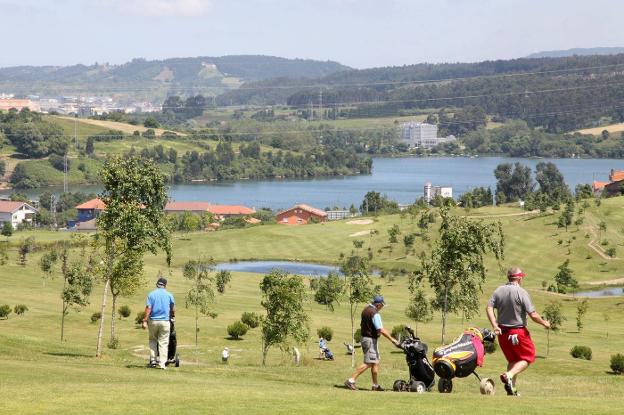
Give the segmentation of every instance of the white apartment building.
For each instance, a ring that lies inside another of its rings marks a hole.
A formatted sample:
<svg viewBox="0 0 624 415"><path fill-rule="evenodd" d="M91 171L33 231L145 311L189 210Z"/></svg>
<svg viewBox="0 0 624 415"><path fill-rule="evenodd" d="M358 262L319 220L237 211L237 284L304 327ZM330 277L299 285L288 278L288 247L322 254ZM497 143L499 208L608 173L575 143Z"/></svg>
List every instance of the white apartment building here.
<svg viewBox="0 0 624 415"><path fill-rule="evenodd" d="M438 196L444 198L453 198L453 192L452 187L448 186L433 186L430 182L426 182L424 186L424 190L423 194L424 200L428 203L432 203L430 202Z"/></svg>
<svg viewBox="0 0 624 415"><path fill-rule="evenodd" d="M437 144L437 133L438 129L436 125L417 122L406 122L400 124L400 135L402 140L411 148L418 147L424 147L426 148L431 147Z"/></svg>

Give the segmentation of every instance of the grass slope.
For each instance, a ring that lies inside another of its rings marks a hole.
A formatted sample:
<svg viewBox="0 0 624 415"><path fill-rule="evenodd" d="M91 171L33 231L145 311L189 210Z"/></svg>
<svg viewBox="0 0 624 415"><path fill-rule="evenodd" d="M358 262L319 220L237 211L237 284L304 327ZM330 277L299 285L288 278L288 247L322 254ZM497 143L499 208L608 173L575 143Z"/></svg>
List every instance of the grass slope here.
<svg viewBox="0 0 624 415"><path fill-rule="evenodd" d="M93 359L97 327L88 321L101 299L101 285L92 293L92 304L80 313L72 311L67 318L66 342L60 343L60 279L43 281L37 264L40 253L32 254L26 267L17 266L15 247L10 250L10 263L2 267L0 303L27 304L31 310L23 316L0 321L0 412L5 413L103 413L112 414L164 412L192 414L197 413L345 413L363 409L393 413L418 412L430 414L507 412L550 414L621 414L621 394L624 378L608 374L609 356L616 352L624 353L623 298L591 299L583 330L578 334L574 320L577 298L548 294L541 289L541 280L551 279L562 260L569 258L576 277L585 283L622 276L623 260L605 261L587 246L586 232L602 219L608 223L606 239L619 247L623 242L624 198L605 200L601 206L587 208L585 224L578 231L557 229L554 216L523 215L501 217L507 237L507 254L503 265L518 264L527 270L526 286L540 311L552 299L561 300L567 320L560 334L551 334L550 355L546 357L546 333L532 324L531 328L540 358L520 380L521 398L507 398L497 381L497 396L482 397L474 378L456 380L451 395L352 392L339 387L352 370L342 342L349 339L348 305L343 303L333 313L314 303L307 304L312 335L310 341L301 346L303 365L294 367L289 354L272 350L267 368L260 367L261 345L259 329L252 330L240 341L226 340L226 326L238 319L243 311L261 312L259 284L262 275L235 273L226 293L216 298L217 319L201 318L198 349L194 345L194 312L184 308L184 298L189 286L180 273L185 260L210 255L218 260L260 258L274 258L336 262L339 252L349 252L356 232L372 228L380 230L378 236L360 238L366 240L363 251L372 246L376 266L415 268L417 256L405 256L402 246L379 255L376 250L386 245L388 227L397 222L404 233L412 230L409 218L383 216L371 225L348 225L345 221L298 227L267 225L248 229L177 235L174 245L174 263L168 280L178 303L177 326L183 365L164 372L145 369L147 334L133 325L132 319L117 322L121 348L107 351L103 360ZM382 312L386 327L408 322L402 313L407 303L407 279L399 275L395 281L378 279L389 306ZM389 388L395 379L407 377L404 356L382 340L381 384ZM146 257L147 286L135 295L119 301L132 307L133 316L142 309L144 298L154 281L157 270L167 271L162 257ZM317 361L315 330L325 324L336 331L330 346L337 356L334 362ZM418 325L418 334L433 348L440 340L439 314L432 322ZM506 362L499 351L489 356L479 374L497 379ZM460 316L451 316L448 333L452 338L467 325L488 326L483 312L470 321L462 321ZM490 263L482 306L492 289L504 281L495 264ZM577 344L592 346L594 358L591 362L572 359L568 350ZM468 213L489 220L493 214L523 213L513 208L489 208ZM220 364L220 350L227 345L233 353L229 365ZM66 238L68 234L43 232L36 239ZM366 373L358 383L361 388L370 390L370 376ZM416 252L429 249L418 240ZM26 234L15 234L12 243ZM603 313L611 314L608 326Z"/></svg>

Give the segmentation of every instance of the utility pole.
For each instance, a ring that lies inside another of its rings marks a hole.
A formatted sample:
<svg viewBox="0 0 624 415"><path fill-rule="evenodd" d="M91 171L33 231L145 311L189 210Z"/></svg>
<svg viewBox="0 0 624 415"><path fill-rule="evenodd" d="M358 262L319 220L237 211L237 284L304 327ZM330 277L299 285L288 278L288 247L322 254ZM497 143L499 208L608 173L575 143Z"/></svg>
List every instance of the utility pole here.
<svg viewBox="0 0 624 415"><path fill-rule="evenodd" d="M51 210L53 221L54 230L55 229L59 228L57 227L56 208L56 198L53 194L51 197Z"/></svg>
<svg viewBox="0 0 624 415"><path fill-rule="evenodd" d="M312 121L313 121L314 116L313 113L313 107L314 109L313 104L311 100L309 104L310 108L310 115L309 120Z"/></svg>
<svg viewBox="0 0 624 415"><path fill-rule="evenodd" d="M78 149L77 136L77 117L75 117L74 120L75 120L74 125L74 139L75 149Z"/></svg>
<svg viewBox="0 0 624 415"><path fill-rule="evenodd" d="M323 116L323 112L322 95L322 89L320 89L319 92L319 113L320 113L319 117L322 122Z"/></svg>

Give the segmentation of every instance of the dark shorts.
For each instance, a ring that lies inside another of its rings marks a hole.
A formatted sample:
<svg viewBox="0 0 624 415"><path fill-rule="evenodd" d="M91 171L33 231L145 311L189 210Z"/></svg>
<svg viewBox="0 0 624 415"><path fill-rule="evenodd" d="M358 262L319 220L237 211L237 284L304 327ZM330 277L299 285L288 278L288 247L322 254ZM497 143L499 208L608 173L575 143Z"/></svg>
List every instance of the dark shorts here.
<svg viewBox="0 0 624 415"><path fill-rule="evenodd" d="M502 334L498 338L500 346L508 362L512 362L525 361L532 364L535 360L535 348L528 330L525 326L525 328L502 328Z"/></svg>
<svg viewBox="0 0 624 415"><path fill-rule="evenodd" d="M362 337L361 343L363 354L364 363L368 364L372 364L379 363L379 354L377 344L377 338Z"/></svg>

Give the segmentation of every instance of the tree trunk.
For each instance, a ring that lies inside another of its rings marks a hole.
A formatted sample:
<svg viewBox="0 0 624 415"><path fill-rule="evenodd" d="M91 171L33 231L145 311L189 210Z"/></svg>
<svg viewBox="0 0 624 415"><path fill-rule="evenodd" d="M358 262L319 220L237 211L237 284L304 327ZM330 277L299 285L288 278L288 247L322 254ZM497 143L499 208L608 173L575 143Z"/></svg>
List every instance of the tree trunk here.
<svg viewBox="0 0 624 415"><path fill-rule="evenodd" d="M355 367L355 349L354 328L354 307L352 303L350 309L351 330L351 337L353 349L353 353L351 355L351 362L352 368Z"/></svg>
<svg viewBox="0 0 624 415"><path fill-rule="evenodd" d="M547 358L549 355L550 339L550 330L547 330Z"/></svg>
<svg viewBox="0 0 624 415"><path fill-rule="evenodd" d="M262 366L265 366L266 364L266 359L268 352L268 347L265 342L264 335L263 333L262 346Z"/></svg>
<svg viewBox="0 0 624 415"><path fill-rule="evenodd" d="M100 315L101 315L98 333L97 342L96 353L96 357L101 357L102 353L102 343L103 331L106 301L107 299L110 280L107 277L105 284L102 301Z"/></svg>
<svg viewBox="0 0 624 415"><path fill-rule="evenodd" d="M116 327L115 323L116 311L116 302L118 295L114 294L113 290L111 290L112 297L111 312L111 333L110 338L113 342L116 337Z"/></svg>
<svg viewBox="0 0 624 415"><path fill-rule="evenodd" d="M444 301L444 305L442 317L442 340L441 338L442 343L440 344L445 344L446 323L447 312L448 302L448 287L449 286L445 287Z"/></svg>
<svg viewBox="0 0 624 415"><path fill-rule="evenodd" d="M195 317L195 345L197 349L198 343L198 307L196 304Z"/></svg>
<svg viewBox="0 0 624 415"><path fill-rule="evenodd" d="M64 291L66 286L67 280L64 273L63 279L64 277L63 286L63 296L62 307L61 328L61 333L60 335L62 343L64 340L64 325L65 317L67 310L67 309L64 297Z"/></svg>

